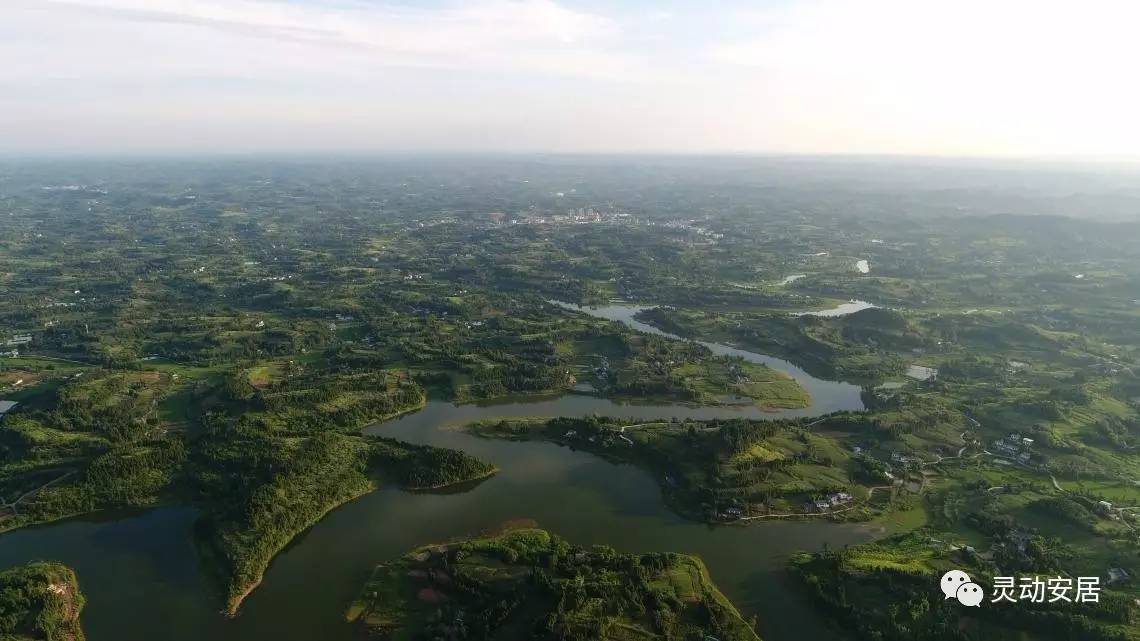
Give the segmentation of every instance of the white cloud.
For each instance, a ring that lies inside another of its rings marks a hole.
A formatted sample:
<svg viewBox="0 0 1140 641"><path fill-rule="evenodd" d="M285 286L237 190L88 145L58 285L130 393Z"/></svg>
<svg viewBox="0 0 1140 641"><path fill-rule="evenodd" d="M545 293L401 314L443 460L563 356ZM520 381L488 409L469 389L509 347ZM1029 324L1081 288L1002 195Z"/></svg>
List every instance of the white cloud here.
<svg viewBox="0 0 1140 641"><path fill-rule="evenodd" d="M742 151L975 154L1140 154L1140 86L1132 80L1140 42L1131 32L1140 21L1140 5L1118 0L785 0L758 11L750 0L605 6L592 0L588 11L568 0L447 0L427 6L394 0L0 0L0 148L82 147L203 148L431 148L590 151Z"/></svg>
<svg viewBox="0 0 1140 641"><path fill-rule="evenodd" d="M72 0L63 2L35 0L23 3L22 19L29 29L41 31L54 50L50 58L29 61L39 73L51 73L49 66L66 57L79 66L122 64L135 73L148 65L137 59L149 55L153 46L159 63L170 64L173 72L223 70L219 62L233 61L239 67L250 60L260 62L259 69L272 67L273 55L281 56L280 69L296 63L308 68L323 65L329 73L381 66L398 66L513 70L572 75L611 76L638 66L637 58L615 47L621 32L616 22L602 16L568 9L550 0L478 0L429 9L370 3L307 3L258 0ZM116 43L105 38L104 28L137 48L135 56L123 55ZM69 33L69 39L61 38L61 30ZM66 67L53 70L65 74Z"/></svg>
<svg viewBox="0 0 1140 641"><path fill-rule="evenodd" d="M824 126L882 139L892 128L900 138L892 148L934 148L963 153L1087 153L1095 149L1134 154L1140 150L1140 129L1129 115L1140 111L1140 86L1129 80L1140 57L1140 42L1134 31L1140 20L1140 4L1122 0L1086 0L1082 2L1047 0L811 0L790 5L786 10L746 15L754 34L709 45L704 54L712 65L739 67L746 78L778 77L783 87L797 86L820 102L806 111Z"/></svg>

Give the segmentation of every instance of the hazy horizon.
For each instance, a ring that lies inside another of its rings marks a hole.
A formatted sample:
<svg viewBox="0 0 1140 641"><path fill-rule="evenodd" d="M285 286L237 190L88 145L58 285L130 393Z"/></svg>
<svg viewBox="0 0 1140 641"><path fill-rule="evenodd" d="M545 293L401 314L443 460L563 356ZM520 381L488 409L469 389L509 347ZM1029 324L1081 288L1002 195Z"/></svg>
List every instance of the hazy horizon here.
<svg viewBox="0 0 1140 641"><path fill-rule="evenodd" d="M1130 33L1140 8L1119 0L1085 2L845 0L674 2L575 0L376 0L10 0L0 7L0 55L11 64L0 81L0 155L343 154L518 154L956 158L1131 162L1140 159L1140 89L1127 81L1140 44Z"/></svg>

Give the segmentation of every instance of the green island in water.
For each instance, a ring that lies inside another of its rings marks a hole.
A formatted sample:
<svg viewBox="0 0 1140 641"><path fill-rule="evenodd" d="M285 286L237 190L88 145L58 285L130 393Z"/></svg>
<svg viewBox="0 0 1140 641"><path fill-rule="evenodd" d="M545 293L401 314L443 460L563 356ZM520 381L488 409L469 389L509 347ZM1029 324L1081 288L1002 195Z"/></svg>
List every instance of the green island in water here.
<svg viewBox="0 0 1140 641"><path fill-rule="evenodd" d="M84 636L80 623L80 616L86 600L80 591L75 573L70 568L56 563L35 562L0 571L0 638L4 641L84 641Z"/></svg>
<svg viewBox="0 0 1140 641"><path fill-rule="evenodd" d="M345 615L373 637L396 640L447 639L623 640L654 639L745 641L760 639L728 599L714 586L702 561L697 557L674 553L640 554L620 553L606 546L578 547L542 529L514 529L498 535L419 547L398 560L378 566Z"/></svg>
<svg viewBox="0 0 1140 641"><path fill-rule="evenodd" d="M81 600L72 574L44 558L72 568L87 592L86 635L97 641L347 641L362 628L412 636L480 629L495 638L740 638L890 641L1140 641L1140 221L1093 219L1113 199L1069 197L1018 206L1024 178L986 168L981 189L925 189L963 179L926 168L884 192L825 176L840 166L725 160L370 161L275 160L0 163L0 568L7 567L3 636L76 639ZM1096 579L1099 602L953 608L935 586L946 568L961 568L988 590L999 576ZM549 529L463 540L520 519ZM355 626L341 616L370 569L387 561L352 610ZM713 588L703 563L747 621ZM813 186L785 181L803 170Z"/></svg>

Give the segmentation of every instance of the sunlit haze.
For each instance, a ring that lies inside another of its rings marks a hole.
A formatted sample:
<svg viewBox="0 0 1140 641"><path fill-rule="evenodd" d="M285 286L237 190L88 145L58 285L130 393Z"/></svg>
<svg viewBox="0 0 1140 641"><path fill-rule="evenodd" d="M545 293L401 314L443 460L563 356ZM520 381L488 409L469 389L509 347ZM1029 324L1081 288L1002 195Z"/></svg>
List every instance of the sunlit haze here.
<svg viewBox="0 0 1140 641"><path fill-rule="evenodd" d="M1140 56L1140 4L1109 0L813 0L689 2L570 0L492 0L408 2L377 0L4 0L0 10L0 152L489 151L747 153L825 153L1128 158L1140 155L1140 86L1134 78Z"/></svg>

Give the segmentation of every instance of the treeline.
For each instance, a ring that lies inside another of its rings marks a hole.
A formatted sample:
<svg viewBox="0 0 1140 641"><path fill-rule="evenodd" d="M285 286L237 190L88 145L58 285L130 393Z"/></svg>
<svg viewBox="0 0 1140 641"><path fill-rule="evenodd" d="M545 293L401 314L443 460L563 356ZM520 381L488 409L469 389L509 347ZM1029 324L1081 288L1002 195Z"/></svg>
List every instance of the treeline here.
<svg viewBox="0 0 1140 641"><path fill-rule="evenodd" d="M387 478L408 489L432 489L483 478L495 472L496 468L461 451L405 443L394 439L375 437L369 439L375 443L371 453L370 468L377 470Z"/></svg>

